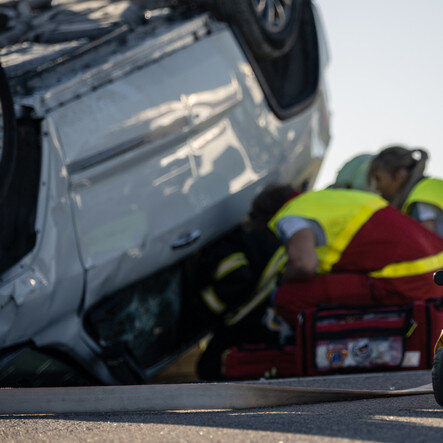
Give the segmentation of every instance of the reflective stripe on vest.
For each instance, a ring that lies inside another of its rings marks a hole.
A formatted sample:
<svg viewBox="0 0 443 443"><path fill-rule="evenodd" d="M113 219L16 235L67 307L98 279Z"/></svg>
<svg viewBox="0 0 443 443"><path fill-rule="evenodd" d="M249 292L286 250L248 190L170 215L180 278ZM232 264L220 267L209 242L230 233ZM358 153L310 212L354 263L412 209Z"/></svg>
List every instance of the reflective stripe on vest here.
<svg viewBox="0 0 443 443"><path fill-rule="evenodd" d="M277 212L268 225L271 230L276 233L277 222L285 217L296 216L316 221L324 231L326 239L326 245L315 248L320 262L316 273L322 274L330 272L333 265L339 261L343 252L358 231L376 211L387 206L387 202L377 195L367 192L352 190L327 189L320 191L312 191L301 195L289 201Z"/></svg>
<svg viewBox="0 0 443 443"><path fill-rule="evenodd" d="M227 325L231 325L235 324L257 307L267 300L277 286L277 281L278 277L283 271L287 262L287 256L285 246L280 246L271 258L262 273L258 284L250 300L241 306L226 319L225 321Z"/></svg>
<svg viewBox="0 0 443 443"><path fill-rule="evenodd" d="M222 314L226 309L226 305L217 295L214 290L212 286L208 286L201 291L201 295L203 300L210 310L216 314Z"/></svg>
<svg viewBox="0 0 443 443"><path fill-rule="evenodd" d="M431 204L443 210L443 180L432 178L424 178L417 183L412 190L408 196L402 208L402 212L408 214L410 213L411 205L414 203L421 202Z"/></svg>
<svg viewBox="0 0 443 443"><path fill-rule="evenodd" d="M261 275L259 282L257 286L256 292L260 290L272 279L282 273L286 265L287 261L287 257L286 250L284 246L280 246L271 258Z"/></svg>
<svg viewBox="0 0 443 443"><path fill-rule="evenodd" d="M369 275L376 278L395 278L419 275L432 272L443 268L443 252L440 252L439 254L407 262L393 263L386 266L380 270L372 272Z"/></svg>
<svg viewBox="0 0 443 443"><path fill-rule="evenodd" d="M244 253L240 252L232 254L225 258L221 260L215 272L214 277L216 280L220 280L230 273L243 266L249 264L249 263Z"/></svg>

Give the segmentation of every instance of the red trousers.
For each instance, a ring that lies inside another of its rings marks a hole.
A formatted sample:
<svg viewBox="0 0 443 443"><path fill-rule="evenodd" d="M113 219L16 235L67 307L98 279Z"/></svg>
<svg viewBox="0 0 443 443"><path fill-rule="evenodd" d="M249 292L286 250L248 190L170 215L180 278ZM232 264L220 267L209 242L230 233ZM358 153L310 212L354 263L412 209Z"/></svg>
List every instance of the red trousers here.
<svg viewBox="0 0 443 443"><path fill-rule="evenodd" d="M339 261L333 267L330 274L317 276L309 280L289 282L279 287L274 298L276 310L284 319L294 326L298 315L303 309L315 307L320 304L371 305L387 305L404 304L416 300L438 297L443 297L443 287L434 284L432 278L433 272L400 278L374 278L367 275L372 271L378 270L389 264L410 261L440 253L443 249L443 239L425 229L418 223L391 207L387 207L376 212L356 234L343 253Z"/></svg>

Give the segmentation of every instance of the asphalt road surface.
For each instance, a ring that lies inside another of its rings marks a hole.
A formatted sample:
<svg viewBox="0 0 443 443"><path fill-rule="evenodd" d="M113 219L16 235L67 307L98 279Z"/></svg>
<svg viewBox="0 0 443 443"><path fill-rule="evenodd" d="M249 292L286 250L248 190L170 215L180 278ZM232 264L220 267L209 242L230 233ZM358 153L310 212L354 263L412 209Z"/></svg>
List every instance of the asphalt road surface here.
<svg viewBox="0 0 443 443"><path fill-rule="evenodd" d="M263 441L280 442L295 441L299 442L334 441L421 442L443 442L443 409L438 406L431 394L406 397L305 405L299 405L262 409L210 411L174 411L150 413L131 413L0 416L0 441L107 441L111 440L128 441L231 441ZM430 383L430 371L415 371L410 372L281 380L264 383L294 386L360 389L405 389Z"/></svg>

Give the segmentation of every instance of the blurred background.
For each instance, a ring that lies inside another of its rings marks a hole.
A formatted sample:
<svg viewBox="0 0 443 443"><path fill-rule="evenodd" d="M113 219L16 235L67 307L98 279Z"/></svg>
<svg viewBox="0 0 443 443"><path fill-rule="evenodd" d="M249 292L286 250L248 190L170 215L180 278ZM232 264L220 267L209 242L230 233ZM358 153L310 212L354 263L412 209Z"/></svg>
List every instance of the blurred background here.
<svg viewBox="0 0 443 443"><path fill-rule="evenodd" d="M430 155L427 171L428 175L443 177L443 25L443 0L317 0L325 24L331 57L328 76L332 122L331 126L332 140L326 157L314 188L320 189L334 181L336 173L349 158L361 152L378 152L383 145L398 143L426 148Z"/></svg>

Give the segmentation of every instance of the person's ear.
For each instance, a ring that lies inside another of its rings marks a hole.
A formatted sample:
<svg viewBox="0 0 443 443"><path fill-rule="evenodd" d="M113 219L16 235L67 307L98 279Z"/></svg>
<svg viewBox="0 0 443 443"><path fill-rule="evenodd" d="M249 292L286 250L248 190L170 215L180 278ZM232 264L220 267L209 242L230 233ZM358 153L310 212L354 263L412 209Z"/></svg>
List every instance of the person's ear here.
<svg viewBox="0 0 443 443"><path fill-rule="evenodd" d="M407 180L408 176L408 173L406 169L404 168L399 169L394 175L394 178L396 182L400 185L404 184Z"/></svg>

